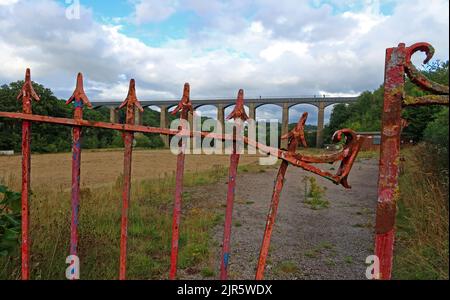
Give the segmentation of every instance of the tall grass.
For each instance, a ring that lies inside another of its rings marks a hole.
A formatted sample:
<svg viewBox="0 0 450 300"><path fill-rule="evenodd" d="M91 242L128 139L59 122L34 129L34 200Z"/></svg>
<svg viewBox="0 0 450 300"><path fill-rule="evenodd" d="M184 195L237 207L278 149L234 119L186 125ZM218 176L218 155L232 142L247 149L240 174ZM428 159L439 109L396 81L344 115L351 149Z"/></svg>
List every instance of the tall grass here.
<svg viewBox="0 0 450 300"><path fill-rule="evenodd" d="M163 279L168 277L171 240L172 210L174 190L174 174L166 174L155 180L133 182L131 205L129 213L127 279ZM79 235L79 250L81 279L114 279L118 278L119 257L121 194L122 184L120 175L115 184L108 187L94 188L82 187L81 196ZM66 259L68 255L70 218L70 192L57 187L37 187L33 191L30 203L31 213L31 279L65 279ZM199 267L212 268L208 264L212 261L210 229L222 220L212 207L216 204L200 199L192 199L186 192L183 201L183 215L180 230L179 269L195 268L200 273ZM185 187L215 183L226 175L226 169L217 165L212 170L200 173L196 172L185 174ZM0 259L0 279L20 279L20 255L18 250L14 255ZM17 186L16 178L8 178L5 183L9 186Z"/></svg>
<svg viewBox="0 0 450 300"><path fill-rule="evenodd" d="M402 151L403 159L401 164L399 213L397 219L397 245L394 264L394 277L400 279L449 279L449 211L448 188L448 165L439 153L433 146L422 144Z"/></svg>

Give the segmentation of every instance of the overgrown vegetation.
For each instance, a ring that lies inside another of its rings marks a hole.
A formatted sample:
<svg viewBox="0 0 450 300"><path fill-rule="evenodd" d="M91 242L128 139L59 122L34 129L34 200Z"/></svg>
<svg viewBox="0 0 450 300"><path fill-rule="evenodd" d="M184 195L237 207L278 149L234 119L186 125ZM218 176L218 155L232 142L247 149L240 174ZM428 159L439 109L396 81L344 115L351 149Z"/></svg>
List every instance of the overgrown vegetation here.
<svg viewBox="0 0 450 300"><path fill-rule="evenodd" d="M0 185L0 257L4 257L10 255L15 252L19 244L19 239L21 231L21 198L20 194L9 190L6 186Z"/></svg>
<svg viewBox="0 0 450 300"><path fill-rule="evenodd" d="M149 180L133 183L131 205L129 217L128 279L162 279L168 276L170 254L174 177L170 174L156 180ZM116 279L118 275L120 228L121 190L121 175L113 186L92 189L84 186L81 193L79 251L81 275L82 279ZM34 189L31 204L32 220L30 226L32 244L31 251L31 278L36 279L65 279L65 259L68 255L70 218L70 191L41 186ZM183 214L180 236L179 270L189 270L189 274L198 273L209 276L214 268L211 250L211 229L224 218L215 212L213 203L200 199L193 199L187 191L183 200ZM185 174L185 188L214 183L226 176L227 170L219 165L209 171L189 173ZM20 279L20 250L11 248L6 256L0 258L0 279ZM13 193L13 198L8 197L3 199L16 199L18 195Z"/></svg>
<svg viewBox="0 0 450 300"><path fill-rule="evenodd" d="M397 245L394 264L394 277L398 279L449 279L449 212L448 167L436 153L443 150L429 144L421 144L412 148L405 149L402 153L403 157L400 180L400 197L398 205L399 211L397 218Z"/></svg>

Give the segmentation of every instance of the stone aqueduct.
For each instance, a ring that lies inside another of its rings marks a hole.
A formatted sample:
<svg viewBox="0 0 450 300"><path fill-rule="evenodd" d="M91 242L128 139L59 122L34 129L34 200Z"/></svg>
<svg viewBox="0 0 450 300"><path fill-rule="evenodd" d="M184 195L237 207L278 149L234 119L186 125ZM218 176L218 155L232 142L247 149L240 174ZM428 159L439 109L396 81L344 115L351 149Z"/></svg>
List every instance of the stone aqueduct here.
<svg viewBox="0 0 450 300"><path fill-rule="evenodd" d="M245 99L245 104L249 110L249 117L256 120L256 109L262 105L271 104L280 106L282 109L281 131L283 135L288 132L289 118L289 108L298 104L309 104L318 108L317 137L317 147L323 147L323 132L325 117L325 108L331 105L341 103L349 103L357 101L357 97L325 97L327 96L317 97L276 98L249 98ZM194 109L208 105L217 107L217 120L221 123L223 129L225 122L225 109L235 104L236 99L231 98L229 99L219 99L199 100L191 99ZM146 107L155 106L161 108L160 127L167 128L170 126L168 117L169 109L177 105L180 100L163 100L159 101L140 101L142 107ZM113 123L118 123L119 115L118 107L121 102L101 101L92 101L92 105L96 108L103 107L108 107L110 110L110 121ZM142 125L142 117L143 113L138 110L136 112L136 124ZM169 140L168 136L162 136L165 145L169 146ZM282 144L282 147L287 146Z"/></svg>

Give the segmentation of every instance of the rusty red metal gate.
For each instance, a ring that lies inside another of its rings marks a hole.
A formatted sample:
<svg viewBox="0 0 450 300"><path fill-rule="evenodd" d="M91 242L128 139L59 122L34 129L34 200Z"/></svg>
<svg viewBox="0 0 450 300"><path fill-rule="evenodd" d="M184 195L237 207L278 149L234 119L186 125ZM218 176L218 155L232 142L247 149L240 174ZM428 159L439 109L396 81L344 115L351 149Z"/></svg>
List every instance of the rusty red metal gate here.
<svg viewBox="0 0 450 300"><path fill-rule="evenodd" d="M181 125L177 130L135 125L135 109L143 110L136 95L135 81L131 79L128 96L119 108L127 107L126 124L87 121L82 118L83 105L90 107L90 103L84 91L81 72L78 76L75 91L67 103L74 103L74 119L52 117L32 114L31 99L40 100L33 89L29 69L27 69L23 87L18 97L23 101L23 113L0 112L0 117L22 120L23 135L22 142L22 252L22 279L26 280L30 278L29 249L30 245L29 230L30 158L30 142L31 122L38 122L64 125L73 127L73 146L72 177L70 255L76 255L78 242L78 215L80 199L80 170L82 127L92 127L116 130L123 132L125 149L124 154L123 193L119 269L119 279L126 280L128 210L130 201L132 146L134 133L151 133L189 138L195 135L233 142L233 150L230 156L230 162L223 248L222 250L220 279L227 279L230 256L231 225L239 155L236 142L241 142L282 160L275 184L265 229L256 272L256 279L263 279L267 256L285 174L289 164L321 176L346 188L350 188L347 179L360 148L363 138L350 129L339 130L333 136L333 142L343 142L342 150L328 155L307 155L296 152L298 144L306 145L304 127L308 114L303 114L295 128L283 138L288 140L288 151L269 147L239 134L240 127L247 118L244 108L244 90L239 91L235 109L227 119L234 119L238 125L233 134L221 134L206 132L197 132L186 130L185 124L189 113L194 113L190 100L190 85L185 83L182 99L173 114L181 112ZM376 254L380 256L382 277L387 280L390 276L392 252L393 230L395 207L392 203L397 182L396 162L398 158L400 123L399 111L402 105L420 105L432 103L448 104L448 96L437 96L416 99L402 98L403 74L405 69L415 83L437 93L448 95L448 87L428 83L411 64L410 57L417 50L427 51L428 57L431 58L432 48L427 44L417 44L408 48L403 47L388 49L385 90L385 111L383 115L383 141L380 165L380 193L377 214ZM179 145L180 151L177 157L176 186L173 214L171 260L169 275L170 280L176 278L182 196L185 153L185 144L182 138ZM340 160L340 166L335 175L311 164L320 163L332 163Z"/></svg>
<svg viewBox="0 0 450 300"><path fill-rule="evenodd" d="M382 136L379 168L378 191L378 202L376 216L376 222L375 255L379 258L380 270L379 279L390 279L392 270L395 230L396 207L399 195L398 183L400 152L400 138L401 132L406 123L401 117L402 108L408 106L419 106L436 104L449 106L449 87L435 83L429 80L418 71L411 62L412 55L418 51L425 52L427 56L424 62L425 65L432 57L435 49L428 43L417 43L407 48L404 43L400 43L398 47L386 49L384 93L384 102L382 118ZM405 95L405 73L414 85L434 94L421 97L413 97Z"/></svg>

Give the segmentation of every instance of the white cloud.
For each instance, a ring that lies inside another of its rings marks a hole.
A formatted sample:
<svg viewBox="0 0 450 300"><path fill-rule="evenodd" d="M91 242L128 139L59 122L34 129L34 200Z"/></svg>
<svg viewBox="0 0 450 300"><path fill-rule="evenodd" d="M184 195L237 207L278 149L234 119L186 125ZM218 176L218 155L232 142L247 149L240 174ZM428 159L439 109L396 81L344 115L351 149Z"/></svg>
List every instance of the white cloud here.
<svg viewBox="0 0 450 300"><path fill-rule="evenodd" d="M192 97L235 97L238 88L245 88L246 97L320 94L347 95L377 88L383 79L385 49L401 42L408 44L426 40L435 46L437 58L448 60L449 4L447 0L419 0L399 2L389 17L381 14L376 2L370 2L365 9L337 15L327 4L314 9L305 2L293 1L242 1L196 0L183 1L183 9L174 1L139 1L134 3L148 8L135 13L137 23L158 21L188 7L199 16L183 39L170 40L158 47L149 46L144 41L125 35L122 30L126 23L100 23L94 19L93 12L82 7L80 20L66 20L64 6L49 0L21 0L11 7L0 6L0 82L5 83L22 79L25 67L31 67L33 78L55 91L59 97L68 97L73 89L75 75L81 70L84 74L90 99L106 99L122 101L126 94L129 78L136 78L138 95L141 100L179 98L184 82L191 82ZM163 2L163 7L157 8Z"/></svg>
<svg viewBox="0 0 450 300"><path fill-rule="evenodd" d="M135 11L133 15L134 20L137 24L141 24L151 22L157 22L162 21L166 19L176 12L176 8L178 4L176 0L137 0L135 4Z"/></svg>
<svg viewBox="0 0 450 300"><path fill-rule="evenodd" d="M5 6L12 5L18 2L20 0L0 0L0 6Z"/></svg>

